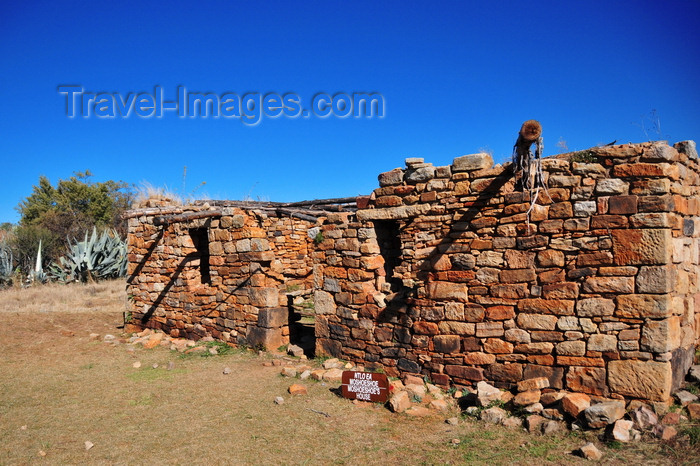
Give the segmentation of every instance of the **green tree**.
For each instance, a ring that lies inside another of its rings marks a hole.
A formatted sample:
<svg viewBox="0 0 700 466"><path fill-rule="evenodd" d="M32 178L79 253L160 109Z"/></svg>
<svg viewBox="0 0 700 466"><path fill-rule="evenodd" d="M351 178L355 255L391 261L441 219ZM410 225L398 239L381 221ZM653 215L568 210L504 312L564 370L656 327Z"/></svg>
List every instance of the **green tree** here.
<svg viewBox="0 0 700 466"><path fill-rule="evenodd" d="M42 241L42 254L46 262L54 261L66 251L69 238L80 238L94 227L100 230L108 228L115 228L123 238L126 234L126 223L121 218L121 214L130 207L133 195L127 183L109 180L105 182L90 182L91 172L87 170L83 172L76 172L70 179L59 180L55 187L46 176L40 176L38 185L33 186L32 194L18 204L17 209L21 216L18 227L14 230L12 239L13 249L24 271L31 266L31 256L36 257L39 241Z"/></svg>

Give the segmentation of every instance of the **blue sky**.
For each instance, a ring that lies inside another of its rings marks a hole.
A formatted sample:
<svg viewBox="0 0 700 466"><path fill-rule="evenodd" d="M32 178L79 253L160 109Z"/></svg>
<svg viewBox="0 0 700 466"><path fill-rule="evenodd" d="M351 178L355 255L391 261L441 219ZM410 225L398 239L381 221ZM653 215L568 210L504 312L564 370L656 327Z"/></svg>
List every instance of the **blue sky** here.
<svg viewBox="0 0 700 466"><path fill-rule="evenodd" d="M533 118L542 122L546 156L560 153L557 143L563 139L571 151L609 142L640 142L650 138L676 141L700 138L700 1L630 2L626 1L468 2L182 2L124 1L102 6L95 2L3 2L0 11L0 144L2 183L0 187L0 222L20 220L15 208L44 174L53 182L89 168L95 181L120 180L139 185L146 182L188 195L203 182L195 197L287 201L369 194L377 185L377 174L401 166L406 157L422 157L436 165L448 165L454 157L484 150L492 151L496 162L508 161L521 122ZM152 93L157 84L169 100L175 98L179 84L194 92L230 93L297 93L306 108L315 93L379 92L385 99L383 118L265 118L255 127L230 118L179 118L172 112L161 118L66 118L66 99L56 88L70 83L91 92ZM651 128L653 109L661 125L661 135ZM187 167L186 185L183 192L183 166Z"/></svg>

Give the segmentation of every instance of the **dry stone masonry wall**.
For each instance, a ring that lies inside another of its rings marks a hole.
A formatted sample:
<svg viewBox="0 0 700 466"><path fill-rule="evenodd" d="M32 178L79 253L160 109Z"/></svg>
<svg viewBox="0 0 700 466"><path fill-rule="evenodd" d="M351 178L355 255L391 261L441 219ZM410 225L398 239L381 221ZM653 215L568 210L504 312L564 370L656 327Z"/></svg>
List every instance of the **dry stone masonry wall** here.
<svg viewBox="0 0 700 466"><path fill-rule="evenodd" d="M234 343L275 348L289 342L287 295L288 290L311 290L313 266L310 258L308 233L310 222L294 218L269 215L260 211L227 207L218 209L213 205L137 210L129 220L129 248L128 291L132 304L132 321L143 326L162 329L172 336L197 339L207 336ZM186 220L156 226L158 215L182 215ZM211 216L187 220L188 215L195 217L207 214Z"/></svg>
<svg viewBox="0 0 700 466"><path fill-rule="evenodd" d="M450 166L435 167L419 158L406 159L406 167L379 174L379 187L370 196L357 199L357 210L296 218L223 202L180 207L145 205L129 213L129 290L134 324L162 329L174 337L200 338L208 336L234 343L275 349L289 341L290 291L314 291L316 354L344 358L371 369L380 367L392 376L414 374L429 377L434 384L472 386L483 380L508 389L523 380L546 376L550 387L597 396L665 401L681 383L700 340L700 172L695 144L688 140L672 147L662 142L601 147L541 160L547 190L523 192L510 164L494 166L490 155L481 153L456 158Z"/></svg>
<svg viewBox="0 0 700 466"><path fill-rule="evenodd" d="M330 215L323 227L324 239L313 256L323 266L322 287L315 292L317 352L342 357L371 366L381 364L390 375L423 374L439 385L471 385L484 379L506 387L528 378L547 376L551 387L601 396L665 400L680 383L690 365L700 333L699 254L700 218L698 159L693 142L682 142L673 147L660 143L608 146L541 161L548 191L540 191L533 206L531 193L518 190L511 166L493 166L490 155L478 154L456 158L451 166L435 167L418 159L406 159L406 167L379 175L379 186L356 215Z"/></svg>

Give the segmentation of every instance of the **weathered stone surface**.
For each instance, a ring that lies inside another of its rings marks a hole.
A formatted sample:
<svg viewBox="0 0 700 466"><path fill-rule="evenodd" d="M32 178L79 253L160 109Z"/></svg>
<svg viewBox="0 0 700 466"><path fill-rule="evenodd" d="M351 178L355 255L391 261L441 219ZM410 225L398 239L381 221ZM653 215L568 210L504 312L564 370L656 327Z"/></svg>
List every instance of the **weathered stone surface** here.
<svg viewBox="0 0 700 466"><path fill-rule="evenodd" d="M573 417L578 417L579 414L585 410L590 407L591 400L589 396L585 394L581 393L567 393L561 400L562 410Z"/></svg>
<svg viewBox="0 0 700 466"><path fill-rule="evenodd" d="M587 344L587 349L590 351L601 351L599 352L615 351L617 348L617 338L613 335L598 334L594 334L589 337Z"/></svg>
<svg viewBox="0 0 700 466"><path fill-rule="evenodd" d="M633 293L635 281L633 277L590 277L585 280L582 288L584 292L591 293Z"/></svg>
<svg viewBox="0 0 700 466"><path fill-rule="evenodd" d="M614 261L615 265L661 265L670 263L672 255L672 240L671 231L666 229L657 229L649 230L631 229L621 230L612 230Z"/></svg>
<svg viewBox="0 0 700 466"><path fill-rule="evenodd" d="M565 341L557 344L556 347L556 351L558 355L573 356L584 356L586 352L586 341Z"/></svg>
<svg viewBox="0 0 700 466"><path fill-rule="evenodd" d="M620 419L615 422L609 436L611 439L625 443L629 442L631 440L631 436L630 431L633 426L633 422L628 420L624 420Z"/></svg>
<svg viewBox="0 0 700 466"><path fill-rule="evenodd" d="M700 420L700 403L698 403L692 402L687 405L686 408L688 412L690 420L695 421Z"/></svg>
<svg viewBox="0 0 700 466"><path fill-rule="evenodd" d="M604 195L617 195L626 194L629 190L629 183L618 178L609 178L607 179L602 179L597 181L595 190L597 194Z"/></svg>
<svg viewBox="0 0 700 466"><path fill-rule="evenodd" d="M452 353L459 352L461 347L461 338L456 335L438 335L434 337L434 347L436 352L445 353Z"/></svg>
<svg viewBox="0 0 700 466"><path fill-rule="evenodd" d="M508 417L502 421L502 425L509 428L520 428L523 426L523 422L522 418L510 416L512 417Z"/></svg>
<svg viewBox="0 0 700 466"><path fill-rule="evenodd" d="M612 316L615 310L615 304L612 299L600 298L590 298L579 300L576 305L576 314L580 317L595 317Z"/></svg>
<svg viewBox="0 0 700 466"><path fill-rule="evenodd" d="M427 166L414 169L406 170L405 177L406 182L413 184L417 183L426 182L431 179L435 177L436 172L436 168L433 166Z"/></svg>
<svg viewBox="0 0 700 466"><path fill-rule="evenodd" d="M500 424L507 418L508 414L504 409L497 407L492 407L482 411L479 416L482 421L495 424Z"/></svg>
<svg viewBox="0 0 700 466"><path fill-rule="evenodd" d="M512 343L503 340L498 338L488 338L483 344L484 350L486 353L503 354L509 354L513 352L514 347Z"/></svg>
<svg viewBox="0 0 700 466"><path fill-rule="evenodd" d="M517 386L517 390L520 392L532 390L538 390L550 387L549 379L545 377L537 377L535 378L531 378L518 382Z"/></svg>
<svg viewBox="0 0 700 466"><path fill-rule="evenodd" d="M625 402L612 401L595 404L584 410L583 414L587 424L589 427L594 429L601 428L613 423L624 416L625 412Z"/></svg>
<svg viewBox="0 0 700 466"><path fill-rule="evenodd" d="M663 401L669 399L672 381L671 363L666 362L627 360L609 361L608 368L608 383L611 391L620 395L657 401Z"/></svg>
<svg viewBox="0 0 700 466"><path fill-rule="evenodd" d="M685 390L682 390L675 393L674 392L674 396L678 401L681 406L685 407L691 403L697 402L698 398L697 396Z"/></svg>
<svg viewBox="0 0 700 466"><path fill-rule="evenodd" d="M467 293L467 286L461 283L441 282L430 282L428 289L428 295L432 298L438 300L453 300L461 302L465 302L468 300Z"/></svg>
<svg viewBox="0 0 700 466"><path fill-rule="evenodd" d="M642 350L660 353L671 351L680 346L680 321L678 316L672 316L666 319L657 321L653 320L647 321L642 328L642 332L640 342Z"/></svg>
<svg viewBox="0 0 700 466"><path fill-rule="evenodd" d="M597 461L603 458L603 453L592 443L590 442L580 447L579 451L582 457L588 460Z"/></svg>
<svg viewBox="0 0 700 466"><path fill-rule="evenodd" d="M382 173L378 176L380 186L387 186L398 185L403 182L404 174L403 169L397 168L388 172Z"/></svg>
<svg viewBox="0 0 700 466"><path fill-rule="evenodd" d="M516 320L519 327L524 329L545 330L554 330L558 321L558 317L553 315L525 314L519 314Z"/></svg>
<svg viewBox="0 0 700 466"><path fill-rule="evenodd" d="M662 318L670 316L672 311L670 297L665 295L630 294L628 295L621 295L616 298L617 306L615 315L626 318Z"/></svg>
<svg viewBox="0 0 700 466"><path fill-rule="evenodd" d="M478 405L486 407L492 402L501 400L502 392L498 388L494 387L486 382L482 381L477 383L477 395Z"/></svg>
<svg viewBox="0 0 700 466"><path fill-rule="evenodd" d="M672 426L664 425L660 423L653 427L653 434L658 438L665 441L670 440L677 435L677 430Z"/></svg>
<svg viewBox="0 0 700 466"><path fill-rule="evenodd" d="M402 390L395 393L390 397L389 402L389 406L392 411L400 413L405 411L411 407L411 402L409 396L407 392Z"/></svg>
<svg viewBox="0 0 700 466"><path fill-rule="evenodd" d="M539 402L541 394L540 390L529 390L520 392L513 398L512 402L517 406L526 406L534 404Z"/></svg>
<svg viewBox="0 0 700 466"><path fill-rule="evenodd" d="M645 406L640 406L632 411L631 411L630 415L634 424L638 429L644 431L653 428L658 422L658 417L652 410Z"/></svg>
<svg viewBox="0 0 700 466"><path fill-rule="evenodd" d="M307 395L307 391L306 387L300 384L293 384L288 388L288 392L292 395Z"/></svg>
<svg viewBox="0 0 700 466"><path fill-rule="evenodd" d="M375 209L358 210L356 215L359 221L386 220L394 220L411 218L426 214L431 210L431 206L427 204L417 204L413 205Z"/></svg>
<svg viewBox="0 0 700 466"><path fill-rule="evenodd" d="M573 366L568 369L566 377L566 385L568 389L577 392L595 395L604 395L606 391L606 372L604 368L600 367L581 367ZM584 363L583 358L579 358L579 360L573 362ZM559 357L561 360L563 357Z"/></svg>
<svg viewBox="0 0 700 466"><path fill-rule="evenodd" d="M659 294L671 292L673 290L676 283L675 268L671 266L641 266L636 280L637 286L638 293L655 293Z"/></svg>
<svg viewBox="0 0 700 466"><path fill-rule="evenodd" d="M326 371L323 375L323 380L330 382L339 382L342 380L342 376L343 370L339 368L334 368Z"/></svg>
<svg viewBox="0 0 700 466"><path fill-rule="evenodd" d="M535 378L544 377L548 379L550 387L558 389L563 388L564 371L563 367L541 365L537 364L528 364L523 371L523 378ZM541 363L546 364L551 362L551 361L542 360Z"/></svg>
<svg viewBox="0 0 700 466"><path fill-rule="evenodd" d="M488 153L478 153L476 154L465 155L454 159L451 168L453 173L464 171L472 171L491 168L493 165L493 159Z"/></svg>
<svg viewBox="0 0 700 466"><path fill-rule="evenodd" d="M536 433L541 432L542 426L545 421L546 423L546 418L536 414L527 417L525 420L526 427L529 433Z"/></svg>
<svg viewBox="0 0 700 466"><path fill-rule="evenodd" d="M486 365L493 364L496 360L496 356L493 354L485 353L476 351L468 353L464 356L464 360L465 364L474 365Z"/></svg>

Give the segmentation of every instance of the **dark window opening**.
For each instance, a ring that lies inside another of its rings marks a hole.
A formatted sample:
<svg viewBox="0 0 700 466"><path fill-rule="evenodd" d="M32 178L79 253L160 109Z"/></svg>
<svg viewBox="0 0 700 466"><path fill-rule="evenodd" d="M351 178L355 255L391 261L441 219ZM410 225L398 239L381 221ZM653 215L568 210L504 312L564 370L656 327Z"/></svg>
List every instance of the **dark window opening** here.
<svg viewBox="0 0 700 466"><path fill-rule="evenodd" d="M209 257L209 247L208 228L195 228L189 229L189 233L197 252L191 256L194 259L198 258L200 265L199 269L201 281L202 284L211 284Z"/></svg>
<svg viewBox="0 0 700 466"><path fill-rule="evenodd" d="M384 268L386 276L386 281L391 284L392 290L396 291L401 288L402 281L394 277L394 270L401 262L401 243L399 225L397 221L380 220L382 221L374 221L374 225L378 244L380 249L380 253L384 259Z"/></svg>

